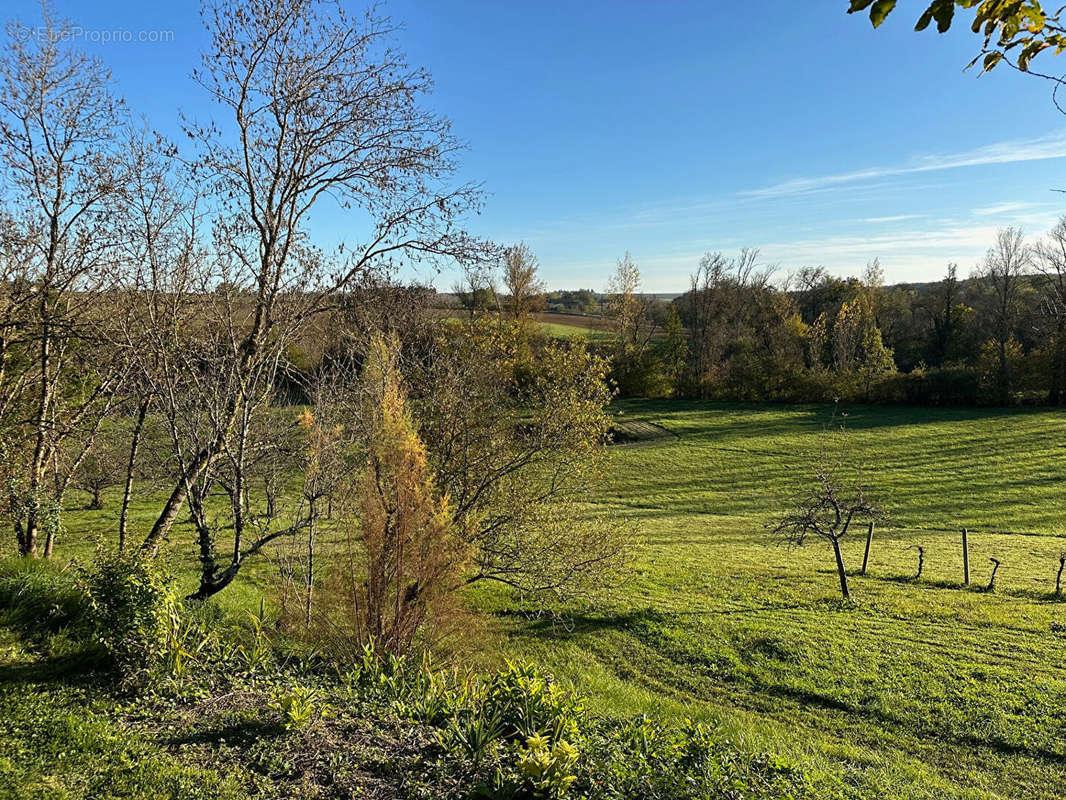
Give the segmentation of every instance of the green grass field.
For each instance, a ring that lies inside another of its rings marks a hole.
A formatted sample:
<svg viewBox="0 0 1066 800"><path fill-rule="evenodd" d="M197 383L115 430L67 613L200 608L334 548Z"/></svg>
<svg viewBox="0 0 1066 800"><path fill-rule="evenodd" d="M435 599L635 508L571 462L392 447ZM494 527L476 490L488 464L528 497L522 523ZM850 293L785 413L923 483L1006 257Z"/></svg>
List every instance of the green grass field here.
<svg viewBox="0 0 1066 800"><path fill-rule="evenodd" d="M591 342L605 342L610 338L607 323L603 318L583 315L544 312L533 315L541 333L552 338L581 340ZM443 319L456 321L462 318L459 314L453 314Z"/></svg>
<svg viewBox="0 0 1066 800"><path fill-rule="evenodd" d="M589 695L596 712L701 719L742 747L779 753L819 776L824 793L866 798L1066 798L1066 604L1051 596L1060 552L1066 549L1066 413L1046 410L992 411L868 408L845 409L852 449L867 465L867 480L893 517L876 531L868 576L858 576L864 538L859 530L844 544L855 604L841 604L830 550L821 540L791 551L764 530L810 471L831 408L714 406L666 401L621 403L618 421L654 434L648 440L611 448L609 473L597 500L638 524L643 540L630 578L608 601L577 610L567 622L525 618L499 593L482 590L471 600L493 615L484 649L542 663ZM117 501L101 511L72 513L61 553L85 553L94 534L113 531ZM216 600L230 609L255 604L272 568L263 558ZM192 551L182 532L172 544L184 584L193 585ZM972 587L962 588L960 527L970 528ZM979 591L988 581L990 556L1002 560L994 595ZM135 524L145 527L158 505L147 502L135 509ZM912 581L917 560L914 544L926 548L922 581Z"/></svg>
<svg viewBox="0 0 1066 800"><path fill-rule="evenodd" d="M847 414L852 449L869 465L867 478L894 518L875 534L868 576L859 577L865 528L844 545L856 604L842 605L829 546L820 540L790 552L764 529L810 469L830 408L710 407L661 401L622 405L621 420L652 423L675 435L612 449L610 477L599 499L638 520L647 540L632 579L609 605L577 616L571 626L517 622L510 625L510 652L541 660L591 694L598 706L608 712L681 715L713 721L732 740L784 754L820 772L833 774L863 797L1066 798L1066 605L1051 597L1059 552L1066 548L1066 415L1052 411L1011 412L861 408ZM960 526L970 527L971 589L963 589ZM1002 560L995 595L976 590L988 581L990 555ZM913 582L917 559L914 543L926 548L922 582Z"/></svg>

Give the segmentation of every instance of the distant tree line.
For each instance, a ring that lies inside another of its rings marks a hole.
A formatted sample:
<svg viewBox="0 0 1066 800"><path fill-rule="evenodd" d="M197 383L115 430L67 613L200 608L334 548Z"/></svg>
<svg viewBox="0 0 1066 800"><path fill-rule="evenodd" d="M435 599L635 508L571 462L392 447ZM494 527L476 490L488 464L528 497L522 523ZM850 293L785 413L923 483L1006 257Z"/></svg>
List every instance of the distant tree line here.
<svg viewBox="0 0 1066 800"><path fill-rule="evenodd" d="M613 329L610 350L613 377L622 395L684 397L721 400L791 402L847 401L933 405L972 405L1061 404L1066 401L1066 217L1041 241L1027 241L1017 228L1001 229L983 261L969 277L962 277L956 264L949 264L941 281L886 286L879 262L870 262L859 277L837 277L820 267L804 268L775 284L773 268L761 262L758 250L745 250L735 257L708 252L696 267L687 292L667 303L641 294L639 269L626 254L611 280L605 311Z"/></svg>

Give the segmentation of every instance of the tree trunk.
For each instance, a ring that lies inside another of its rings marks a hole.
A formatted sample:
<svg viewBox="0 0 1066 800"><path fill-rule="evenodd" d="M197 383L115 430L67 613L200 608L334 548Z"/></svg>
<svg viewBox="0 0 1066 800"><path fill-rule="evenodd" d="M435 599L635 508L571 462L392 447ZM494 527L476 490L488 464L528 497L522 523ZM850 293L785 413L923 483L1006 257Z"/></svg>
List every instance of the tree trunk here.
<svg viewBox="0 0 1066 800"><path fill-rule="evenodd" d="M48 410L52 401L52 386L50 378L51 364L51 330L47 305L47 292L42 290L41 308L42 326L42 334L39 356L41 372L41 383L34 423L36 427L36 440L30 468L29 503L20 555L36 558L38 554L37 540L39 529L39 505L44 473L45 464L48 460L47 425Z"/></svg>
<svg viewBox="0 0 1066 800"><path fill-rule="evenodd" d="M26 556L26 542L24 525L20 519L16 518L13 522L18 548L18 552L20 556Z"/></svg>
<svg viewBox="0 0 1066 800"><path fill-rule="evenodd" d="M305 607L305 626L309 631L311 625L313 594L313 580L315 533L315 501L311 500L309 504L309 516L307 546L308 547L307 564Z"/></svg>
<svg viewBox="0 0 1066 800"><path fill-rule="evenodd" d="M1051 373L1049 384L1049 404L1055 406L1061 405L1066 394L1066 330L1061 329L1055 332L1052 354Z"/></svg>
<svg viewBox="0 0 1066 800"><path fill-rule="evenodd" d="M138 415L132 435L122 502L119 519L118 538L118 547L120 552L124 549L127 534L129 507L131 500L135 469L140 439L149 409L150 398L145 397L138 407Z"/></svg>
<svg viewBox="0 0 1066 800"><path fill-rule="evenodd" d="M59 524L59 513L58 508L49 513L54 514L55 518L50 520L42 556L46 559L52 558L55 538ZM60 508L61 506L61 498L60 500Z"/></svg>
<svg viewBox="0 0 1066 800"><path fill-rule="evenodd" d="M1006 350L1006 339L1001 336L999 344L999 374L998 378L999 386L999 397L1001 405L1005 407L1010 404L1010 373Z"/></svg>
<svg viewBox="0 0 1066 800"><path fill-rule="evenodd" d="M834 538L830 540L832 545L836 562L842 596L845 601L851 600L849 589L847 576L841 552L839 540Z"/></svg>
<svg viewBox="0 0 1066 800"><path fill-rule="evenodd" d="M170 530L187 497L188 486L197 480L214 456L215 451L206 447L199 454L176 485L151 530L142 545L142 550L152 554L156 553L160 543Z"/></svg>
<svg viewBox="0 0 1066 800"><path fill-rule="evenodd" d="M208 576L202 574L200 583L196 591L186 596L186 600L202 601L207 599L227 587L236 576L240 569L240 564L230 564L221 574Z"/></svg>

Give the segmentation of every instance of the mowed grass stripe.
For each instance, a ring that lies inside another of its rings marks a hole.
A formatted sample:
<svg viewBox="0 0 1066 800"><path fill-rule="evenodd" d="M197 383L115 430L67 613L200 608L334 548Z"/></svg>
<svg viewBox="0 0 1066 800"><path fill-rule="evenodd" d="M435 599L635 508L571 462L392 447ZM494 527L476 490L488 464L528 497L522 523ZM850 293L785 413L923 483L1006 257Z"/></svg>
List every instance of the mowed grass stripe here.
<svg viewBox="0 0 1066 800"><path fill-rule="evenodd" d="M875 530L868 575L859 576L866 526L859 525L843 546L856 606L842 606L829 548L820 539L793 550L777 543L766 527L809 478L832 407L787 408L645 401L620 404L621 420L659 425L676 436L635 448L612 448L608 478L597 500L633 520L643 532L643 547L631 581L610 602L576 615L572 634L519 623L511 628L513 652L544 661L592 694L598 708L708 719L727 737L772 749L836 775L865 798L1066 798L1066 633L1066 604L1051 596L1060 553L1066 545L1066 413L1046 410L845 409L850 448L865 464L871 489L893 515ZM971 587L962 588L962 526L970 528ZM994 593L983 592L991 569L990 556L1001 560ZM925 548L922 580L914 581L918 544Z"/></svg>

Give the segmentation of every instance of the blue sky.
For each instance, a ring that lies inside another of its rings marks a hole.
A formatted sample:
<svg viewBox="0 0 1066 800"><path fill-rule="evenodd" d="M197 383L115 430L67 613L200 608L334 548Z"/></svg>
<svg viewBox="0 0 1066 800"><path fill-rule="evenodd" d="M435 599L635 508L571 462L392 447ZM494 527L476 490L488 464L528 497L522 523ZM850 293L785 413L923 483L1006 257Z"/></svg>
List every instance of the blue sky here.
<svg viewBox="0 0 1066 800"><path fill-rule="evenodd" d="M1049 84L1005 69L984 76L962 71L979 44L965 25L945 36L911 31L923 2L908 0L875 32L864 17L844 14L848 0L764 0L755 5L717 0L542 2L394 0L383 7L404 28L399 40L412 62L429 67L437 84L429 103L452 119L455 133L467 143L461 176L483 183L488 194L483 214L468 221L471 231L504 243L525 240L539 257L544 277L553 288L603 288L616 260L628 249L639 263L647 291L681 291L703 251L756 247L784 272L806 265L823 265L838 274L858 274L868 260L879 257L889 281L937 279L952 260L966 273L979 261L999 226L1020 224L1030 236L1041 235L1066 208L1066 166L1066 118L1052 106ZM201 118L211 111L188 77L204 39L194 0L147 4L129 0L57 1L56 9L88 30L173 30L171 42L87 44L111 66L123 97L161 131L175 132L178 109ZM338 213L322 211L314 228L323 241L359 237ZM33 22L40 5L34 0L8 0L5 14ZM446 289L452 278L443 274L435 283Z"/></svg>

